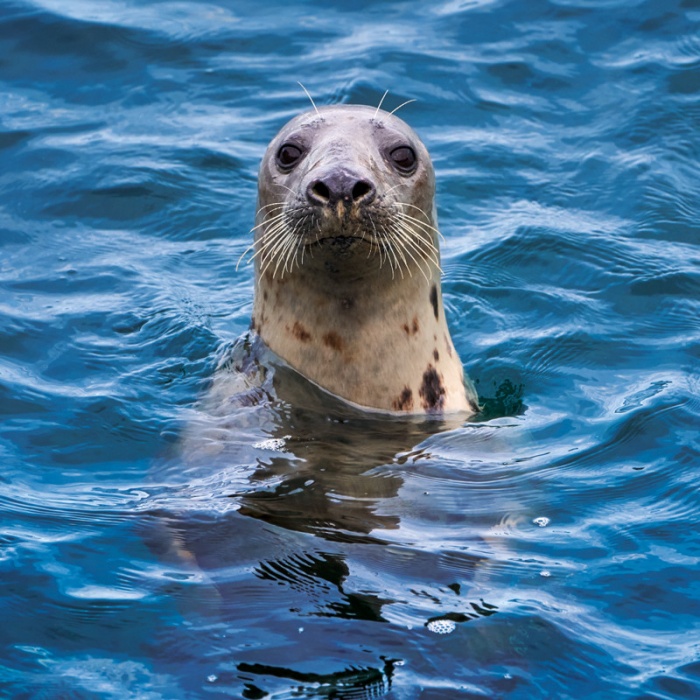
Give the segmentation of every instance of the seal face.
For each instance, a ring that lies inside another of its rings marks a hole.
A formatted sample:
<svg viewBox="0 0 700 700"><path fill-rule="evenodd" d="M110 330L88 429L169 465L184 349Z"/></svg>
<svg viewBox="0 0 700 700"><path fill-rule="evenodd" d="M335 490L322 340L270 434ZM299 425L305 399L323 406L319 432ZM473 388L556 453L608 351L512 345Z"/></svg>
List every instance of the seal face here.
<svg viewBox="0 0 700 700"><path fill-rule="evenodd" d="M344 105L321 108L292 119L271 142L261 162L254 248L256 275L252 326L269 348L304 376L331 393L362 407L404 413L475 412L476 394L466 381L446 324L441 295L438 238L434 206L435 174L426 148L410 127L393 115L371 107Z"/></svg>

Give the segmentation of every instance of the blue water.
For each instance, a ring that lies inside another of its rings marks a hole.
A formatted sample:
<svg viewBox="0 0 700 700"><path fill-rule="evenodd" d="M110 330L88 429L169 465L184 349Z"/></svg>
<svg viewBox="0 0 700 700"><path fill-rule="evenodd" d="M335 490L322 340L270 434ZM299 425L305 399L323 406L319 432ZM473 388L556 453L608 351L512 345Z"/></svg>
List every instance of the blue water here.
<svg viewBox="0 0 700 700"><path fill-rule="evenodd" d="M143 699L214 698L695 698L700 696L700 444L700 2L696 0L443 0L433 3L74 0L4 1L0 12L0 696L11 698ZM429 425L352 414L316 399L239 416L194 460L184 446L214 430L197 406L219 358L248 327L252 303L252 268L235 266L253 226L257 165L268 141L287 119L310 106L297 80L321 103L377 103L386 89L388 109L414 98L400 113L424 138L437 170L446 309L455 343L487 409L466 425Z"/></svg>

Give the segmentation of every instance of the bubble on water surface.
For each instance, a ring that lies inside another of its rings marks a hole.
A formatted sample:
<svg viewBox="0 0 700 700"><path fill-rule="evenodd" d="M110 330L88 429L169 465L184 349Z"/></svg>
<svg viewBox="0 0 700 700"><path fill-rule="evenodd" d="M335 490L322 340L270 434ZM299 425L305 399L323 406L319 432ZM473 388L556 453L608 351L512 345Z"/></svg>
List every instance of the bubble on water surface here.
<svg viewBox="0 0 700 700"><path fill-rule="evenodd" d="M550 519L546 517L538 517L533 519L533 523L539 526L540 527L545 527L550 523Z"/></svg>
<svg viewBox="0 0 700 700"><path fill-rule="evenodd" d="M254 448L280 452L286 451L286 441L291 438L291 435L287 435L280 438L273 438L255 443L253 446Z"/></svg>
<svg viewBox="0 0 700 700"><path fill-rule="evenodd" d="M428 622L426 626L431 632L442 635L452 633L456 628L456 624L454 621L447 619L436 619Z"/></svg>

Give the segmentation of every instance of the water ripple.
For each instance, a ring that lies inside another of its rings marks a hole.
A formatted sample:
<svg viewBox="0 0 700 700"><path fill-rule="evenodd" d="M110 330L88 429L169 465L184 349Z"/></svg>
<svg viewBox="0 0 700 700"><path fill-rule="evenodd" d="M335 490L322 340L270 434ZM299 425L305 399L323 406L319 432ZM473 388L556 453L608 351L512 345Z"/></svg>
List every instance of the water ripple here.
<svg viewBox="0 0 700 700"><path fill-rule="evenodd" d="M446 0L436 3L285 4L17 0L0 15L0 253L0 594L5 602L1 674L12 697L191 698L212 694L246 697L695 697L699 688L696 577L698 559L697 428L700 417L700 286L698 238L700 16L693 1L551 0L541 4L499 0ZM250 324L253 268L234 265L251 238L258 163L267 142L288 118L311 106L296 81L303 81L318 104L384 102L404 116L428 144L436 165L446 312L455 342L485 406L476 420L444 424L382 420L349 414L322 396L213 417L197 405L220 355Z"/></svg>

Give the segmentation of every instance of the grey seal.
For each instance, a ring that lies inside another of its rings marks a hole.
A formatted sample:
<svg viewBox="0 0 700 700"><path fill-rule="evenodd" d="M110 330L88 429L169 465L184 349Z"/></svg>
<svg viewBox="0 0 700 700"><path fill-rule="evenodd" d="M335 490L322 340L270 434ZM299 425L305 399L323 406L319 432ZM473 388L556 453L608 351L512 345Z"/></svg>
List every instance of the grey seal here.
<svg viewBox="0 0 700 700"><path fill-rule="evenodd" d="M303 376L326 391L364 409L403 414L475 413L478 409L476 392L464 373L462 363L453 345L443 309L437 223L434 203L435 177L429 152L413 130L402 119L378 108L356 105L337 105L318 108L291 119L271 141L261 163L258 181L258 206L254 230L255 293L251 327L270 350Z"/></svg>

